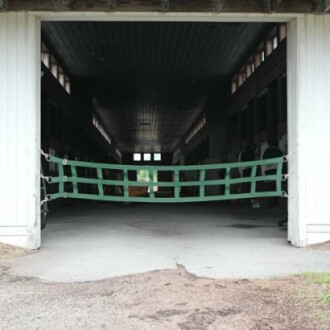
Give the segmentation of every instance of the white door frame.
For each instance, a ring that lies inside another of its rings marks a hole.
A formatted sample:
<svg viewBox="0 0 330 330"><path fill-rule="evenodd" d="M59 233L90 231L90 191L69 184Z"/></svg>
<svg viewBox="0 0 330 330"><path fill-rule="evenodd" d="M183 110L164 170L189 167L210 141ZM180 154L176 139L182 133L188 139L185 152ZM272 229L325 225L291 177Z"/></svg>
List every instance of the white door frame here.
<svg viewBox="0 0 330 330"><path fill-rule="evenodd" d="M236 14L214 13L167 13L145 12L141 13L119 12L28 12L27 14L32 20L34 16L37 22L46 21L146 21L189 22L275 22L281 22L288 23L288 35L287 39L288 45L287 61L288 93L288 150L290 159L289 166L289 185L288 189L289 195L288 205L289 217L289 224L288 239L295 246L306 246L306 224L300 212L301 207L300 196L299 175L297 158L299 158L297 153L298 141L298 126L300 128L296 121L298 117L297 86L296 78L298 73L299 66L297 58L297 37L299 21L306 16L303 14L254 14L246 13ZM40 125L36 125L36 132L37 140L34 144L38 150L40 146L41 129ZM39 197L39 177L36 178L35 194L37 201ZM41 88L39 80L35 82L36 84L36 91L37 95L41 95ZM40 224L40 212L36 212L36 223ZM37 118L40 118L40 101L37 105ZM37 61L41 61L39 48L37 51ZM40 35L41 24L38 24L40 30L36 32L39 37ZM30 246L40 245L40 238L35 244ZM35 168L39 169L40 164L35 164ZM36 70L41 70L38 65ZM41 228L39 225L34 228ZM39 71L36 76L39 77ZM31 55L35 56L35 52Z"/></svg>

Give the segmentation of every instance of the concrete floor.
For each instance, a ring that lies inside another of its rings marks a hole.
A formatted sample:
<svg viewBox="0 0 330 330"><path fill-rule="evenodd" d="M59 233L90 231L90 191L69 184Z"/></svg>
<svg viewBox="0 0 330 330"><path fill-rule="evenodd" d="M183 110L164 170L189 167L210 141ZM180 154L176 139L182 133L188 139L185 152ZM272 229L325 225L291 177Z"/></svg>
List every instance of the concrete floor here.
<svg viewBox="0 0 330 330"><path fill-rule="evenodd" d="M80 202L56 209L50 213L46 229L42 233L42 247L40 251L18 259L12 264L11 273L15 275L36 277L48 281L68 282L91 281L160 269L174 269L179 264L184 266L188 272L202 277L219 278L255 278L276 276L309 271L330 271L330 250L301 249L290 246L287 242L285 229L277 227L277 221L284 216L274 211L254 210L250 208L238 209L225 204L163 205L136 204L122 205L118 204L84 203Z"/></svg>

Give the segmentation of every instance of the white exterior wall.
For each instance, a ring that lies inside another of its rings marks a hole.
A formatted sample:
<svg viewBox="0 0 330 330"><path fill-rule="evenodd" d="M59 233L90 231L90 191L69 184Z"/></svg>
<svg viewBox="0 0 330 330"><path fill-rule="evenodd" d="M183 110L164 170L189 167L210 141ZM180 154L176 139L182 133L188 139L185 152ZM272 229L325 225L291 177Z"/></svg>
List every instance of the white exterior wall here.
<svg viewBox="0 0 330 330"><path fill-rule="evenodd" d="M288 106L290 162L289 201L289 239L295 246L303 246L330 240L330 121L330 15L311 15L299 17L289 24L288 59L288 72L289 102Z"/></svg>
<svg viewBox="0 0 330 330"><path fill-rule="evenodd" d="M0 163L1 180L0 185L0 241L23 247L36 248L40 247L40 238L39 209L37 201L39 200L39 161L40 139L39 135L40 117L39 73L40 69L40 24L39 19L26 13L0 13L0 148L1 152Z"/></svg>

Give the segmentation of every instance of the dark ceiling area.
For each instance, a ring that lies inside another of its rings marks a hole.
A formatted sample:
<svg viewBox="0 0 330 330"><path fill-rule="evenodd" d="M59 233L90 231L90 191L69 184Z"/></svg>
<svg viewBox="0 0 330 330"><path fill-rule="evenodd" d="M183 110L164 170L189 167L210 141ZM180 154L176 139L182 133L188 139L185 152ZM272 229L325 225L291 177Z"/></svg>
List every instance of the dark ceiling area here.
<svg viewBox="0 0 330 330"><path fill-rule="evenodd" d="M222 95L223 82L227 80L267 32L271 29L272 25L264 23L234 23L164 22L42 22L42 38L57 56L59 61L73 79L80 79L93 86L90 90L95 112L111 135L115 138L122 152L172 152L199 116L209 107L210 92L219 89L219 99Z"/></svg>

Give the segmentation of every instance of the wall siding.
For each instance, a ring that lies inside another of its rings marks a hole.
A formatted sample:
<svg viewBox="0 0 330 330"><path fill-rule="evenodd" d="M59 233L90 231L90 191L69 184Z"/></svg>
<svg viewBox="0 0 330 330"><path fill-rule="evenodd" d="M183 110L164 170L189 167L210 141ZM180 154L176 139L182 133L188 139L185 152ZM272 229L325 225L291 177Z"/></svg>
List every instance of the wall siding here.
<svg viewBox="0 0 330 330"><path fill-rule="evenodd" d="M39 136L40 116L40 95L37 94L39 90L40 54L40 24L38 19L25 13L0 13L0 113L1 117L0 124L0 148L2 155L0 159L0 171L2 175L0 194L0 241L30 248L38 248L40 244L40 234L38 217L39 181L38 175L39 171L39 158L40 140Z"/></svg>
<svg viewBox="0 0 330 330"><path fill-rule="evenodd" d="M328 144L330 140L330 110L328 98L330 87L330 15L306 15L291 22L289 29L289 44L288 53L289 65L288 69L289 89L289 104L288 108L289 126L290 163L289 204L289 239L294 245L301 246L330 240L330 214L328 210L330 181L330 173L328 169L330 162L330 148Z"/></svg>

